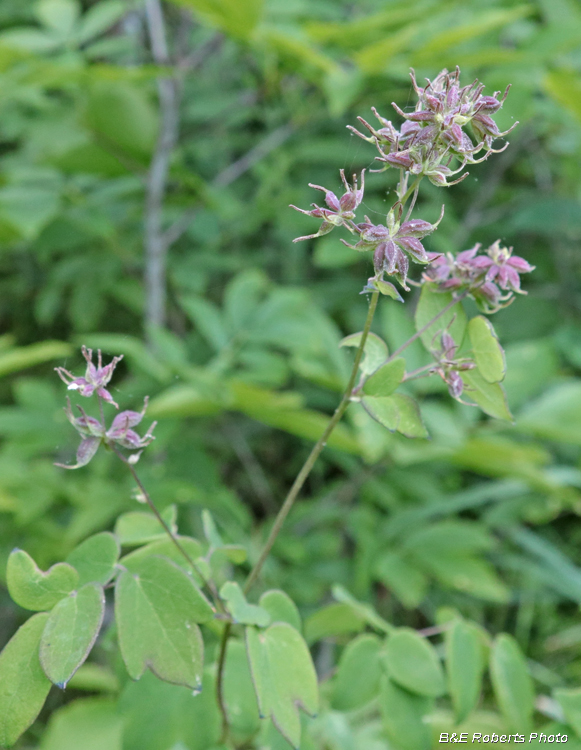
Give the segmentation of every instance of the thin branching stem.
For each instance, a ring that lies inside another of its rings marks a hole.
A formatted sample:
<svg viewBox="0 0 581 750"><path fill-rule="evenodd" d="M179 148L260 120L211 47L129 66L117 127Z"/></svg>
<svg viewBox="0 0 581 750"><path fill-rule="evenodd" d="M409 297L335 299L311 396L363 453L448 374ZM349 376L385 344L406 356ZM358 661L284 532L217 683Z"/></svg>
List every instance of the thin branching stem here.
<svg viewBox="0 0 581 750"><path fill-rule="evenodd" d="M181 555L187 562L193 571L201 580L211 593L217 609L224 613L224 609L214 582L210 579L207 579L179 541L170 527L163 518L139 477L133 465L114 445L112 449L117 456L128 468L143 498L174 545Z"/></svg>
<svg viewBox="0 0 581 750"><path fill-rule="evenodd" d="M367 316L349 380L341 400L325 430L311 451L288 493L276 517L272 528L262 551L247 579L243 589L246 595L257 579L268 556L297 497L319 456L325 447L330 436L344 414L350 402L358 371L379 298L379 292L372 293ZM217 695L218 703L222 716L222 742L228 737L228 720L224 696L224 671L227 648L227 644L231 633L231 623L227 622L224 627L221 640L217 671Z"/></svg>

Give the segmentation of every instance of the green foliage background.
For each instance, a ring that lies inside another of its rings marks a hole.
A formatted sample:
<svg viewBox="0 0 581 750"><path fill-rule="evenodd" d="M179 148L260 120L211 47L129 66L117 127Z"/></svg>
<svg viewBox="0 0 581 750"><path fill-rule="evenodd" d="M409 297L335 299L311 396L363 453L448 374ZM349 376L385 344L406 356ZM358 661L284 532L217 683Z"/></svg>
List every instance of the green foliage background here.
<svg viewBox="0 0 581 750"><path fill-rule="evenodd" d="M415 386L432 440L406 441L355 413L336 431L263 571L266 585L284 589L299 605L320 674L329 674L358 623L336 620L336 633L316 611L333 601L332 587L338 583L396 625L426 628L455 608L493 632L509 631L523 648L539 694L577 685L581 677L581 525L581 286L581 10L575 0L409 0L405 2L314 0L187 0L165 7L173 54L194 64L184 70L179 143L172 157L164 215L168 226L191 210L191 220L168 254L168 326L144 336L144 180L156 143L160 119L156 80L165 71L151 62L141 4L119 0L20 2L2 0L0 15L0 572L13 546L27 550L43 568L63 558L87 535L111 528L119 513L138 508L121 467L105 454L74 475L54 468L53 461L70 461L77 441L62 411L64 388L51 369L58 364L80 372L80 344L125 356L112 392L123 408L137 408L146 394L152 397L148 416L159 420L155 441L139 467L161 509L176 503L182 532L201 535L201 509L210 509L227 542L246 545L255 559L280 501L335 404L348 374L349 354L337 342L362 327L367 301L358 295L369 273L369 259L344 248L335 236L297 245L291 239L317 230L312 220L286 208L317 199L307 182L338 188L338 168L350 173L373 165L373 149L344 129L372 107L392 118L391 101L404 105L410 98L409 67L421 78L460 65L465 83L478 76L490 92L514 85L497 119L501 130L520 120L507 151L472 169L468 179L446 192L427 187L417 215L436 221L444 193L447 216L427 249L455 252L500 238L538 268L524 283L530 293L494 318L508 361L506 386L516 423L509 426L449 400L442 383L420 380ZM119 719L111 719L120 686L108 663L113 641L106 634L84 676L64 694L54 690L42 715L18 747L48 750L87 746L80 738L107 731L95 750L121 748ZM182 728L181 692L163 693L147 676L141 688L121 692L125 716L142 717L146 703L165 705L165 725L149 729L130 719L123 749L207 748L202 735ZM315 747L383 749L376 727L361 715L355 731L346 724L341 697L318 731ZM385 299L374 327L394 348L413 332L414 291L402 306ZM390 173L368 176L365 209L376 218L390 207ZM0 590L0 642L5 643L26 615ZM559 703L547 697L539 715L563 720ZM420 345L409 350L408 369L426 363ZM103 697L79 700L85 691Z"/></svg>

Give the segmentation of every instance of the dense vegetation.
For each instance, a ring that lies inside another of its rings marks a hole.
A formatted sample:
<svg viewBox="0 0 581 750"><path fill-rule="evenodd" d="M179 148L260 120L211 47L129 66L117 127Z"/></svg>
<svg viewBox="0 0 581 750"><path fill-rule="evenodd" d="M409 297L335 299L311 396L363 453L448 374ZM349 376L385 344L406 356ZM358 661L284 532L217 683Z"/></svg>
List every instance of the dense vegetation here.
<svg viewBox="0 0 581 750"><path fill-rule="evenodd" d="M148 422L157 419L156 438L139 462L140 477L169 524L211 546L223 576L242 581L256 560L290 485L335 408L348 378L354 353L337 345L345 335L362 330L369 300L360 293L373 268L368 257L339 243L340 231L298 244L291 240L317 231L317 221L287 208L322 199L307 183L339 189L338 174L378 168L372 147L345 129L374 108L401 126L390 102L413 105L409 68L420 81L459 64L465 84L478 77L489 94L513 86L496 120L503 131L519 120L507 150L470 169L468 179L448 189L422 183L417 215L435 224L445 201L445 219L424 245L431 252L454 253L499 239L537 268L522 281L528 293L493 317L508 362L504 384L515 423L494 419L451 399L439 376L411 381L408 392L420 401L430 441L392 434L352 407L328 443L263 568L260 587L283 590L296 602L321 684L320 717L304 721L304 750L423 750L431 739L415 722L428 706L409 684L412 701L382 720L376 698L382 636L404 626L427 633L440 657L450 646L451 624L466 623L487 643L503 632L477 706L459 731L452 721L463 710L434 689L437 703L429 708L435 743L441 731L567 733L569 745L581 741L581 629L581 525L581 265L581 11L575 0L470 0L359 0L185 0L163 6L166 46L153 2L42 0L36 4L5 0L0 6L0 316L0 577L13 547L24 549L44 571L91 535L114 529L125 550L164 538L156 526L134 530L135 511L144 511L130 475L112 452L101 451L82 471L65 472L53 463L72 463L78 442L63 410L65 390L53 367L82 372L81 345L103 350L106 362L122 353L110 391L122 409L138 409L149 394ZM52 687L44 710L16 747L46 750L206 750L219 747L290 748L258 715L241 639L232 640L225 688L235 745L222 745L210 665L200 697L147 674L134 684L123 671L109 607L98 644L64 691ZM372 328L394 350L412 334L419 290L413 286L402 305L384 296ZM363 212L379 223L395 200L396 170L367 176ZM6 643L30 614L11 600L3 583L0 589L0 646ZM536 694L534 717L528 677L516 687L516 705L504 697L500 642L511 667L525 664ZM204 628L208 666L215 661L220 625L212 622ZM419 341L405 352L408 371L431 361ZM463 301L469 315L478 314L473 300Z"/></svg>

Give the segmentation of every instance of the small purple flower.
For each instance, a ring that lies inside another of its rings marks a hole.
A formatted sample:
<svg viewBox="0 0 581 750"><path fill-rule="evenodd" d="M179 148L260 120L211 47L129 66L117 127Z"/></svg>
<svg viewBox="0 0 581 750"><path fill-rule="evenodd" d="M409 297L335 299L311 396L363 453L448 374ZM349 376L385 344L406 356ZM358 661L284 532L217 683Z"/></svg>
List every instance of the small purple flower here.
<svg viewBox="0 0 581 750"><path fill-rule="evenodd" d="M54 368L60 377L67 386L69 390L77 390L79 394L85 397L89 397L96 393L98 397L118 408L110 393L105 387L111 379L115 368L118 362L122 360L123 355L116 357L107 365L103 367L102 360L101 350L98 350L98 363L96 367L92 362L92 350L82 346L82 353L87 363L87 369L84 377L79 377L75 378L69 371L61 367Z"/></svg>
<svg viewBox="0 0 581 750"><path fill-rule="evenodd" d="M474 267L486 270L485 281L490 282L495 281L501 289L518 293L522 293L519 274L533 271L534 267L521 257L512 255L512 248L500 247L500 241L496 241L487 251L487 256L480 256L473 258L472 263Z"/></svg>
<svg viewBox="0 0 581 750"><path fill-rule="evenodd" d="M139 436L132 428L139 424L143 418L148 404L147 396L144 401L144 406L141 412L137 412L128 410L122 412L116 416L110 428L105 435L107 443L115 442L125 448L132 450L142 450L154 440L153 431L157 423L154 421L143 437Z"/></svg>
<svg viewBox="0 0 581 750"><path fill-rule="evenodd" d="M324 220L316 233L295 238L293 242L311 239L327 234L337 226L345 226L349 231L353 231L353 221L356 208L362 203L364 191L364 169L361 174L361 186L358 188L357 177L353 175L353 186L349 185L345 177L344 170L340 170L341 179L345 188L345 193L339 198L331 191L321 186L309 183L309 187L322 191L325 195L325 202L329 208L322 208L315 204L311 210L305 210L291 204L290 207L306 215Z"/></svg>

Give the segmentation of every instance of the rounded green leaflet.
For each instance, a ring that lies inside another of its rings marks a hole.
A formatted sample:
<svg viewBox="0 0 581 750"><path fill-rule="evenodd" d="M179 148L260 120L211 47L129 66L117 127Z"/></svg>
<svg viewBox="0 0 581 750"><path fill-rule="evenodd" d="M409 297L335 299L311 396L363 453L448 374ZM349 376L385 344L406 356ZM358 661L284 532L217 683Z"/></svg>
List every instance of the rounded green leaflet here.
<svg viewBox="0 0 581 750"><path fill-rule="evenodd" d="M271 619L269 613L260 606L249 604L239 585L235 582L229 581L224 584L220 590L220 596L224 601L227 609L233 619L234 623L260 626L265 627L270 624Z"/></svg>
<svg viewBox="0 0 581 750"><path fill-rule="evenodd" d="M484 646L482 635L476 626L458 618L446 632L445 640L446 646L446 667L448 679L448 684L457 723L461 723L476 706L480 694L485 663Z"/></svg>
<svg viewBox="0 0 581 750"><path fill-rule="evenodd" d="M297 606L287 594L280 590L269 590L262 594L259 601L259 605L269 613L272 622L286 622L301 633L302 627L301 618Z"/></svg>
<svg viewBox="0 0 581 750"><path fill-rule="evenodd" d="M94 644L99 632L103 619L105 607L105 599L102 586L95 583L89 583L72 593L56 605L50 614L41 639L40 648L40 661L47 677L60 688L64 689L76 670L83 664Z"/></svg>
<svg viewBox="0 0 581 750"><path fill-rule="evenodd" d="M473 401L487 414L495 418L510 421L514 421L508 405L505 391L500 383L490 383L485 380L478 368L471 370L463 371L462 376L465 386L464 395L467 400Z"/></svg>
<svg viewBox="0 0 581 750"><path fill-rule="evenodd" d="M468 328L469 336L476 363L483 378L489 383L497 383L504 379L506 372L506 363L504 351L500 344L493 327L489 320L481 316L476 316L469 321Z"/></svg>
<svg viewBox="0 0 581 750"><path fill-rule="evenodd" d="M398 685L386 675L382 675L380 683L380 689L379 702L385 730L391 746L399 750L429 750L431 743L431 729L425 718L432 708L432 699L409 692Z"/></svg>
<svg viewBox="0 0 581 750"><path fill-rule="evenodd" d="M121 652L129 674L134 679L139 679L147 667L162 680L200 690L203 665L203 641L197 624L209 621L215 615L212 607L195 585L191 577L167 558L152 556L143 560L135 571L124 570L117 580L115 590L115 615Z"/></svg>
<svg viewBox="0 0 581 750"><path fill-rule="evenodd" d="M113 534L109 532L102 532L88 538L75 548L65 560L76 569L79 574L79 586L93 582L105 585L113 577L120 552L119 544Z"/></svg>
<svg viewBox="0 0 581 750"><path fill-rule="evenodd" d="M51 684L42 669L38 654L40 639L48 617L47 613L39 613L31 617L15 634L0 654L0 747L11 747L21 734L32 724L43 706Z"/></svg>
<svg viewBox="0 0 581 750"><path fill-rule="evenodd" d="M392 432L396 432L399 422L399 411L397 403L393 396L381 397L363 396L361 403L366 412L375 420Z"/></svg>
<svg viewBox="0 0 581 750"><path fill-rule="evenodd" d="M405 360L401 357L393 360L383 365L367 378L363 386L363 392L366 396L379 397L386 397L391 395L401 383L405 373Z"/></svg>
<svg viewBox="0 0 581 750"><path fill-rule="evenodd" d="M278 622L261 631L251 626L246 628L246 645L251 674L261 717L270 717L277 728L293 747L298 749L300 745L301 729L299 705L310 715L314 715L318 710L318 694L317 677L308 647L296 629L287 623Z"/></svg>
<svg viewBox="0 0 581 750"><path fill-rule="evenodd" d="M348 711L358 708L367 704L377 695L382 671L381 662L379 656L382 646L382 641L375 635L365 634L356 638L347 645L342 653L332 687L332 706L339 711Z"/></svg>
<svg viewBox="0 0 581 750"><path fill-rule="evenodd" d="M388 349L386 343L375 333L369 331L364 348L364 355L360 365L361 372L365 375L370 375L378 369L388 358ZM357 348L361 343L362 331L345 337L339 344L340 347L352 347Z"/></svg>
<svg viewBox="0 0 581 750"><path fill-rule="evenodd" d="M260 720L258 707L251 676L244 641L232 639L228 646L224 670L224 697L232 733L237 745L242 745L248 742L260 729Z"/></svg>
<svg viewBox="0 0 581 750"><path fill-rule="evenodd" d="M428 433L422 419L418 403L411 397L404 394L396 393L392 396L397 407L399 415L397 429L400 433L409 438L428 438Z"/></svg>
<svg viewBox="0 0 581 750"><path fill-rule="evenodd" d="M421 334L420 338L426 349L430 352L440 349L441 344L440 339L442 331L447 331L452 337L456 345L460 347L464 337L467 321L466 314L460 301L450 307L448 311L441 316ZM429 283L425 283L422 288L415 315L415 324L418 331L425 327L453 301L453 295L448 292L439 292L435 290L435 286Z"/></svg>
<svg viewBox="0 0 581 750"><path fill-rule="evenodd" d="M445 680L441 664L435 651L431 644L424 638L411 629L401 628L388 637L385 650L385 660L390 678L400 686L419 695L434 697L442 695L445 691Z"/></svg>
<svg viewBox="0 0 581 750"><path fill-rule="evenodd" d="M39 569L32 557L23 550L15 549L9 556L7 568L7 584L10 595L17 604L26 609L34 611L49 610L76 588L79 578L79 574L69 563L57 563L45 572Z"/></svg>
<svg viewBox="0 0 581 750"><path fill-rule="evenodd" d="M516 640L508 634L502 633L495 640L492 647L490 659L490 673L493 686L498 705L508 724L514 731L527 732L531 725L534 708L534 690L532 680L528 670L525 658Z"/></svg>

